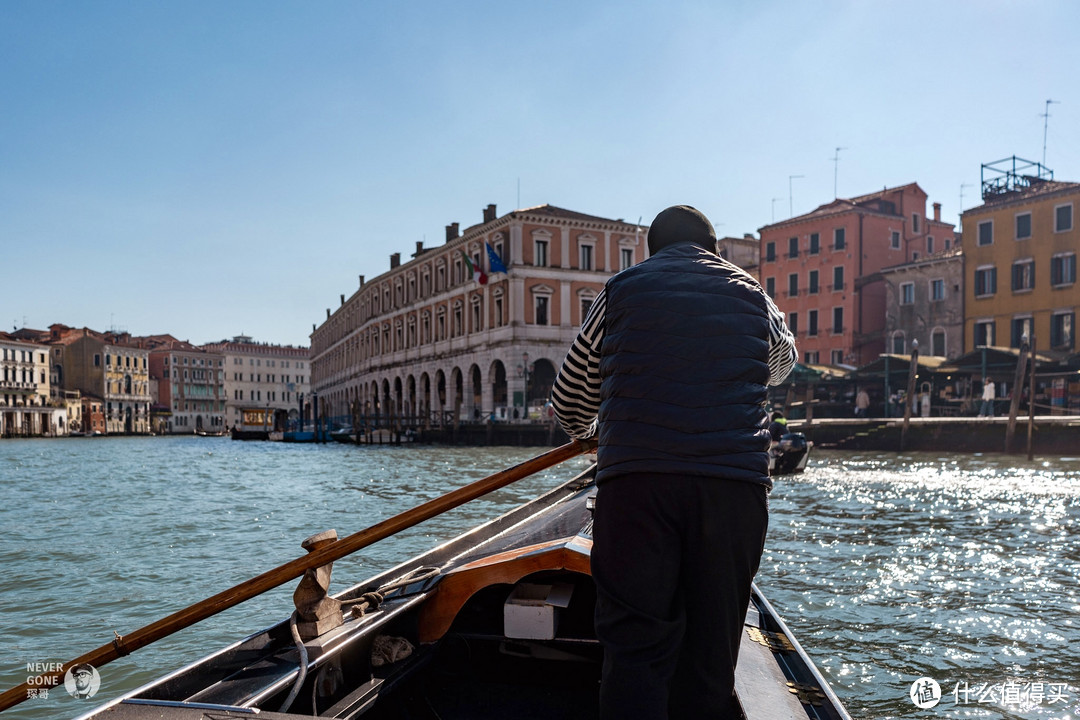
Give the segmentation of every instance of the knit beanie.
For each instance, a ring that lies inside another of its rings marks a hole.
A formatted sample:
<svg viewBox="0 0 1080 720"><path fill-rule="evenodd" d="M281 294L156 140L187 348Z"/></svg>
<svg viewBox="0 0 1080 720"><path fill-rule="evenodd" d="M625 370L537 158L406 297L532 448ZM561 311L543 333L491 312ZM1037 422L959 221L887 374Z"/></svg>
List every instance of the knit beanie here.
<svg viewBox="0 0 1080 720"><path fill-rule="evenodd" d="M689 242L696 244L712 252L716 252L716 236L712 225L702 212L690 206L680 205L667 208L659 213L650 226L647 238L650 255L654 255L664 248L674 244Z"/></svg>

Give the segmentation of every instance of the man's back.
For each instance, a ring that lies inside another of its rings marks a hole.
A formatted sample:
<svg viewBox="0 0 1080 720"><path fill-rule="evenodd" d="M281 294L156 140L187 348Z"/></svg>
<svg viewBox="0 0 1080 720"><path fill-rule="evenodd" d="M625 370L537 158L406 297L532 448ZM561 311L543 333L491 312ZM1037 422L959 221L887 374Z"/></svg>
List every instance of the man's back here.
<svg viewBox="0 0 1080 720"><path fill-rule="evenodd" d="M659 214L648 231L650 259L613 277L596 299L555 380L551 398L558 419L570 436L584 438L599 432L597 485L591 568L597 591L596 632L606 652L600 695L601 718L741 717L733 692L735 668L752 578L760 562L768 521L766 385L782 383L796 359L794 340L777 308L753 279L716 255L713 226L697 209L678 205Z"/></svg>
<svg viewBox="0 0 1080 720"><path fill-rule="evenodd" d="M600 438L598 481L626 472L675 472L688 475L734 477L768 484L766 391L769 378L769 318L765 296L756 282L742 271L699 246L681 243L664 249L643 263L613 277L607 285L606 326L599 367L602 380L599 414Z"/></svg>

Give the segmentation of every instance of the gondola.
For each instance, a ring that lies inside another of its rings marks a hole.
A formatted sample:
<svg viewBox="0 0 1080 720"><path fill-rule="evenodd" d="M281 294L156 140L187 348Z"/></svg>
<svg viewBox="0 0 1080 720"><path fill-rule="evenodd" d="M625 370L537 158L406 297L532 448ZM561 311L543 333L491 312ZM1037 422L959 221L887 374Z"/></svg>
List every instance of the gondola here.
<svg viewBox="0 0 1080 720"><path fill-rule="evenodd" d="M331 570L329 563L307 569L294 596L299 608L292 618L254 634L82 716L79 720L174 720L257 717L272 720L307 717L377 720L388 718L595 718L602 651L593 631L594 587L590 576L591 508L595 497L594 466L544 495L410 560L334 595L326 596ZM850 717L832 690L756 585L746 618L736 682L737 692L747 720L842 719ZM312 562L340 541L325 533L307 540Z"/></svg>

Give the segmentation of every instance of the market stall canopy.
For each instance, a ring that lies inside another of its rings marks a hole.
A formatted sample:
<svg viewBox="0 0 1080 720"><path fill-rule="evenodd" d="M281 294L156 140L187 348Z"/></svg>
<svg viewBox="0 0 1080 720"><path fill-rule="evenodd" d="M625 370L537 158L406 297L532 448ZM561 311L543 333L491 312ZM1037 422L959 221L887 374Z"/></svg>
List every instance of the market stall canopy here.
<svg viewBox="0 0 1080 720"><path fill-rule="evenodd" d="M818 383L848 379L854 368L830 365L805 364L797 363L793 368L787 380L788 383L802 384L809 383Z"/></svg>
<svg viewBox="0 0 1080 720"><path fill-rule="evenodd" d="M910 366L910 355L902 354L881 354L876 360L857 369L854 374L858 379L884 377L887 367L889 375L907 373ZM917 361L918 371L938 372L943 371L947 358L939 356L927 356L919 355Z"/></svg>
<svg viewBox="0 0 1080 720"><path fill-rule="evenodd" d="M980 374L984 372L989 373L1015 372L1020 350L1016 348L986 346L977 348L940 367L938 371L959 374ZM1036 352L1036 372L1055 370L1059 369L1059 363L1049 356Z"/></svg>

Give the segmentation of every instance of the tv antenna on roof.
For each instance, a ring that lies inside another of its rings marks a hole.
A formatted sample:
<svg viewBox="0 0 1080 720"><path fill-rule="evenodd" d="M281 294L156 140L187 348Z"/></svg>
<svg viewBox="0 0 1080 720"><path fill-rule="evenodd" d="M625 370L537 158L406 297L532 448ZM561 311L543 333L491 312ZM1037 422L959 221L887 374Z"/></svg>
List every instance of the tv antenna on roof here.
<svg viewBox="0 0 1080 720"><path fill-rule="evenodd" d="M792 179L804 178L804 175L789 175L789 217L793 217L793 206L792 183Z"/></svg>
<svg viewBox="0 0 1080 720"><path fill-rule="evenodd" d="M1060 101L1055 101L1047 98L1044 113L1041 115L1044 119L1044 137L1042 163L1044 168L1046 165L1046 153L1047 137L1048 119L1050 116L1049 109L1051 104L1060 104Z"/></svg>
<svg viewBox="0 0 1080 720"><path fill-rule="evenodd" d="M847 149L846 147L836 147L834 156L832 159L834 163L834 199L838 198L837 183L838 171L839 151Z"/></svg>

